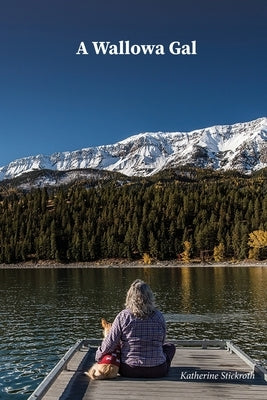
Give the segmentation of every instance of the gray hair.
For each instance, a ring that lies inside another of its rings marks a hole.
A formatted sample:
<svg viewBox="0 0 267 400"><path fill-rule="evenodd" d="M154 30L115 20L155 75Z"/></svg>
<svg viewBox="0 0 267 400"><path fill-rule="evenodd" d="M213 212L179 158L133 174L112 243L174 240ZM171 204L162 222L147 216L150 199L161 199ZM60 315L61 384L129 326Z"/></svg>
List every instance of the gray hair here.
<svg viewBox="0 0 267 400"><path fill-rule="evenodd" d="M127 293L125 306L137 317L141 318L145 318L154 312L155 310L154 296L152 291L148 284L143 281L137 278L131 285Z"/></svg>

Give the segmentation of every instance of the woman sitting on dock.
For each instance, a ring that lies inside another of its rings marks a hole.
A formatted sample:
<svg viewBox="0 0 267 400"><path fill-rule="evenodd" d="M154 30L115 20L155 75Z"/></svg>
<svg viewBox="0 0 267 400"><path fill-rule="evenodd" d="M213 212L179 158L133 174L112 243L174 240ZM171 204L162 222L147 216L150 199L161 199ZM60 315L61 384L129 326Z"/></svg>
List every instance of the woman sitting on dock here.
<svg viewBox="0 0 267 400"><path fill-rule="evenodd" d="M154 296L149 286L141 280L137 279L131 285L127 293L125 306L127 307L117 315L112 325L110 332L96 352L96 361L98 361L106 354L112 353L119 346L121 350L121 362L119 371L122 376L136 378L157 378L165 376L168 372L170 365L175 353L175 346L169 343L165 343L166 330L166 326L164 318L161 312L156 309L154 302Z"/></svg>

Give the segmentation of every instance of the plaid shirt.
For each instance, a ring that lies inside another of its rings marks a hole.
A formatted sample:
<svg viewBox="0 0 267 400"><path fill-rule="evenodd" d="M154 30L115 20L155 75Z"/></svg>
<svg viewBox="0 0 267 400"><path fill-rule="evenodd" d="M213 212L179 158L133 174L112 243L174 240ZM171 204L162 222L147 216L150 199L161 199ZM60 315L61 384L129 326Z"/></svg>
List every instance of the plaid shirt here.
<svg viewBox="0 0 267 400"><path fill-rule="evenodd" d="M162 348L165 339L166 331L166 326L164 318L161 312L157 310L153 312L150 316L145 319L136 318L128 309L124 309L116 317L112 325L112 327L107 337L102 342L96 353L96 361L98 361L106 354L112 353L119 345L121 348L121 362L133 366L137 366L150 367L159 365L167 361Z"/></svg>

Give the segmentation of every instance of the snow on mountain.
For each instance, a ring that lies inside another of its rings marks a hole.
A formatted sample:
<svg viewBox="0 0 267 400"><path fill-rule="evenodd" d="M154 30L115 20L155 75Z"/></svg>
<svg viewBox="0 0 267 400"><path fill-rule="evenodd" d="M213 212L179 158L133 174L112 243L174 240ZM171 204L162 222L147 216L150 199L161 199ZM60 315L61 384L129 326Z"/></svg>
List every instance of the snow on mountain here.
<svg viewBox="0 0 267 400"><path fill-rule="evenodd" d="M117 171L129 176L148 176L167 168L172 168L182 165L189 165L204 168L212 168L218 170L236 169L247 173L267 167L267 117L248 122L218 126L195 130L191 132L151 133L142 133L130 137L114 144L88 148L70 152L60 152L49 155L37 155L16 160L5 166L0 168L0 180L13 178L30 171L46 169L58 171L64 171L88 168L113 171Z"/></svg>

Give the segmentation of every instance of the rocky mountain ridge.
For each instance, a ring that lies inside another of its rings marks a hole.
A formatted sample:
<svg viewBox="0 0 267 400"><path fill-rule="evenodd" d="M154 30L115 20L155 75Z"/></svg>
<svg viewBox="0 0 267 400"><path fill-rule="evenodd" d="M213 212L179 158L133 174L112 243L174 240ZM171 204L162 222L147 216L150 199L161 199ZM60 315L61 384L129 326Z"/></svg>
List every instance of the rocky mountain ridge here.
<svg viewBox="0 0 267 400"><path fill-rule="evenodd" d="M91 169L111 171L116 171L129 176L149 176L164 170L186 165L201 168L210 168L216 170L228 170L233 169L245 173L249 173L267 167L267 117L247 122L230 125L220 125L188 132L173 132L141 133L111 145L97 146L69 152L58 152L51 155L39 155L18 159L0 168L0 180L11 179L19 176L27 172L39 170L66 171L72 171L86 169Z"/></svg>

